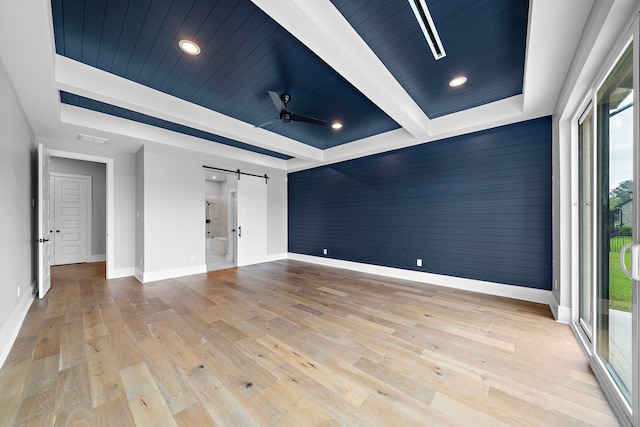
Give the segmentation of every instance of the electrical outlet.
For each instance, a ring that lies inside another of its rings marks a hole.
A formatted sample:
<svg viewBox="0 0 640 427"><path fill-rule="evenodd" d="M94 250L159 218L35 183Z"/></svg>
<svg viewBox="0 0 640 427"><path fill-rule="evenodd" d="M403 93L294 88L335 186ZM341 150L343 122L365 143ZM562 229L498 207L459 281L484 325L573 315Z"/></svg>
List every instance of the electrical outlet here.
<svg viewBox="0 0 640 427"><path fill-rule="evenodd" d="M422 267L423 266L422 259L417 259L416 264L418 267Z"/></svg>
<svg viewBox="0 0 640 427"><path fill-rule="evenodd" d="M17 297L20 297L20 287L18 284L17 289Z"/></svg>
<svg viewBox="0 0 640 427"><path fill-rule="evenodd" d="M323 254L326 255L328 254L328 249L324 248L326 249L323 249Z"/></svg>
<svg viewBox="0 0 640 427"><path fill-rule="evenodd" d="M195 261L196 256L193 254L190 256L190 260L192 261Z"/></svg>

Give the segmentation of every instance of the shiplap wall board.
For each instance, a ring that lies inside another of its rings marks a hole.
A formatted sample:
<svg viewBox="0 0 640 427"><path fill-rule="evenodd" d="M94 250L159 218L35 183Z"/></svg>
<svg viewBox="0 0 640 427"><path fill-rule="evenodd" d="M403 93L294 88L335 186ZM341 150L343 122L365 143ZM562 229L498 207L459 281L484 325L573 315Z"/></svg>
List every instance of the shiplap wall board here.
<svg viewBox="0 0 640 427"><path fill-rule="evenodd" d="M322 257L325 247L330 258L521 286L551 290L552 263L551 193L552 189L551 148L551 117L544 117L385 153L289 174L288 180L289 252ZM423 267L416 266L418 258L423 260Z"/></svg>

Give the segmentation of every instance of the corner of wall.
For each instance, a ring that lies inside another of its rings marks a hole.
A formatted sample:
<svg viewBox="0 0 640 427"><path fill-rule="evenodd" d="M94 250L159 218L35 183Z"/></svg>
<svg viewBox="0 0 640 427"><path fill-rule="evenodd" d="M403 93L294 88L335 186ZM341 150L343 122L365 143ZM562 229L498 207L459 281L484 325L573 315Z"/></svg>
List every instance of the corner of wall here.
<svg viewBox="0 0 640 427"><path fill-rule="evenodd" d="M141 272L140 270L136 269L135 277L142 283L146 283L155 281L164 280L180 277L191 275L207 273L207 265L197 265L195 266L186 267L150 272Z"/></svg>
<svg viewBox="0 0 640 427"><path fill-rule="evenodd" d="M557 296L554 294L551 295L551 301L549 305L551 309L553 315L556 321L560 323L570 324L572 317L572 311L571 307L563 306L558 303Z"/></svg>

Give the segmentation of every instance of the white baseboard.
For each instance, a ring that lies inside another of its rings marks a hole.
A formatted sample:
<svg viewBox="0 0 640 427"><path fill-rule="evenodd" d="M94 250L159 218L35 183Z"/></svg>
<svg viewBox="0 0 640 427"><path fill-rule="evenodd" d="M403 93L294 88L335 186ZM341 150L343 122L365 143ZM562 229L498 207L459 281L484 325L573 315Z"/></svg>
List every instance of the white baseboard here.
<svg viewBox="0 0 640 427"><path fill-rule="evenodd" d="M280 254L275 254L267 255L265 262L271 262L286 259L288 258L288 253L278 253Z"/></svg>
<svg viewBox="0 0 640 427"><path fill-rule="evenodd" d="M30 307L35 297L31 292L25 292L23 296L18 301L11 315L0 330L0 368L3 366L16 339ZM34 289L36 285L33 283L31 289Z"/></svg>
<svg viewBox="0 0 640 427"><path fill-rule="evenodd" d="M143 280L143 278L144 274L142 270L136 267L134 270L134 274L133 275L136 279L142 283L144 283Z"/></svg>
<svg viewBox="0 0 640 427"><path fill-rule="evenodd" d="M237 264L238 267L253 265L263 263L276 261L289 258L287 253L280 253L278 254L274 254L256 257L252 259L246 260L241 264Z"/></svg>
<svg viewBox="0 0 640 427"><path fill-rule="evenodd" d="M571 307L561 306L558 302L556 296L552 294L551 302L549 304L552 311L553 315L557 322L568 324L571 324L572 318L572 312Z"/></svg>
<svg viewBox="0 0 640 427"><path fill-rule="evenodd" d="M87 262L91 263L92 262L101 262L106 261L106 254L95 254L93 255L89 255L87 258Z"/></svg>
<svg viewBox="0 0 640 427"><path fill-rule="evenodd" d="M130 277L135 275L135 268L133 267L126 267L124 268L115 268L108 271L107 272L107 279L114 279L126 277Z"/></svg>
<svg viewBox="0 0 640 427"><path fill-rule="evenodd" d="M537 289L505 284L501 284L477 280L401 269L319 257L292 253L288 253L288 259L295 260L350 270L425 283L463 290L527 301L551 305L553 297L551 291Z"/></svg>
<svg viewBox="0 0 640 427"><path fill-rule="evenodd" d="M164 270L153 272L142 272L141 279L136 273L136 277L143 283L146 283L156 281L191 275L203 273L207 273L207 268L206 264L203 265L193 266L175 269Z"/></svg>

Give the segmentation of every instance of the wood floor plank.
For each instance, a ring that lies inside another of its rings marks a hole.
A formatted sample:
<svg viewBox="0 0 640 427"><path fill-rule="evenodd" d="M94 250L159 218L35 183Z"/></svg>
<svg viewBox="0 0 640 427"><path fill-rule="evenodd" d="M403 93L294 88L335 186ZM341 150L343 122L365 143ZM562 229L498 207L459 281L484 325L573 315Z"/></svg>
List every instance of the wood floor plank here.
<svg viewBox="0 0 640 427"><path fill-rule="evenodd" d="M129 406L129 404L121 383L114 393L115 396L105 403L95 408L96 426L103 427L109 427L118 426L120 427L135 426L135 422Z"/></svg>
<svg viewBox="0 0 640 427"><path fill-rule="evenodd" d="M3 408L0 411L0 425L5 426L16 425L13 422L16 416L16 413L23 401L19 393L15 393L4 397L0 397L0 408Z"/></svg>
<svg viewBox="0 0 640 427"><path fill-rule="evenodd" d="M63 315L51 318L47 318L46 323L39 334L37 343L33 355L33 359L38 359L45 358L50 356L59 355L60 351L60 339L62 327Z"/></svg>
<svg viewBox="0 0 640 427"><path fill-rule="evenodd" d="M101 336L86 341L87 364L92 403L93 407L96 408L105 404L114 398L119 396L119 384L121 380L119 371L114 362L114 356L112 352L113 347L109 336Z"/></svg>
<svg viewBox="0 0 640 427"><path fill-rule="evenodd" d="M122 369L120 373L130 409L136 424L143 426L176 426L174 419L151 373L144 362Z"/></svg>
<svg viewBox="0 0 640 427"><path fill-rule="evenodd" d="M106 327L102 318L102 311L98 304L92 304L82 308L82 318L84 325L84 338L88 340L94 338L103 336L108 334L107 327Z"/></svg>
<svg viewBox="0 0 640 427"><path fill-rule="evenodd" d="M298 353L295 349L278 339L269 335L265 336L257 340L261 344L290 364L295 367L308 376L354 406L359 407L369 394L368 390L357 384L349 381L332 373L327 367L312 359L302 354Z"/></svg>
<svg viewBox="0 0 640 427"><path fill-rule="evenodd" d="M174 419L179 427L207 426L214 427L218 425L210 416L202 402L198 401L174 415Z"/></svg>
<svg viewBox="0 0 640 427"><path fill-rule="evenodd" d="M251 367L259 367L260 372L266 370L256 364L249 358L237 352L238 358L231 360L217 352L211 344L205 343L195 349L201 357L204 364L229 392L258 425L270 425L283 415L273 403L265 399L263 392L276 378L266 380L260 379L261 373L252 371Z"/></svg>
<svg viewBox="0 0 640 427"><path fill-rule="evenodd" d="M233 396L230 392L212 372L205 365L200 365L187 373L187 380L193 392L200 400L216 423L220 425L232 425L255 426L259 425Z"/></svg>
<svg viewBox="0 0 640 427"><path fill-rule="evenodd" d="M0 370L0 398L16 395L21 396L27 376L31 367L32 361L28 359L25 359L20 362L8 363Z"/></svg>
<svg viewBox="0 0 640 427"><path fill-rule="evenodd" d="M59 355L56 354L45 358L35 360L30 365L29 370L24 383L22 394L23 398L38 395L44 392L56 389L57 378L59 362Z"/></svg>
<svg viewBox="0 0 640 427"><path fill-rule="evenodd" d="M45 425L152 426L164 425L197 426L405 425L452 426L484 425L559 426L571 425L614 426L618 424L569 326L554 322L548 306L286 260L143 284L131 277L106 280L104 262L52 267L52 288L45 299L34 301L0 374L0 426Z"/></svg>
<svg viewBox="0 0 640 427"><path fill-rule="evenodd" d="M88 426L95 425L95 413L93 409L91 398L90 388L86 364L81 364L60 371L58 375L55 414L55 426L80 426L84 425Z"/></svg>
<svg viewBox="0 0 640 427"><path fill-rule="evenodd" d="M317 426L330 424L332 417L319 406L302 394L286 380L279 380L271 385L264 393L266 399L273 403L284 415L273 423L274 426L297 426L310 425Z"/></svg>
<svg viewBox="0 0 640 427"><path fill-rule="evenodd" d="M166 352L163 349L163 344L158 340L153 338L138 343L145 359L147 365L156 382L171 413L175 414L194 404L197 400L193 397L188 387L181 378L178 373L177 367Z"/></svg>
<svg viewBox="0 0 640 427"><path fill-rule="evenodd" d="M50 426L54 424L56 414L55 410L56 406L56 388L42 392L42 393L30 396L22 400L21 404L16 413L10 425L19 426Z"/></svg>
<svg viewBox="0 0 640 427"><path fill-rule="evenodd" d="M81 364L86 364L86 356L84 344L85 338L83 321L79 311L75 311L76 315L71 315L72 311L68 311L69 316L65 315L60 338L60 369L63 370Z"/></svg>

